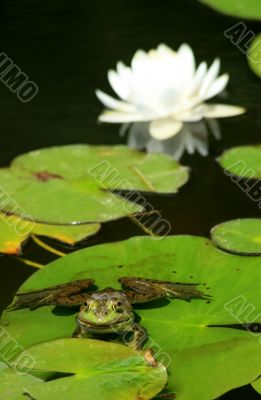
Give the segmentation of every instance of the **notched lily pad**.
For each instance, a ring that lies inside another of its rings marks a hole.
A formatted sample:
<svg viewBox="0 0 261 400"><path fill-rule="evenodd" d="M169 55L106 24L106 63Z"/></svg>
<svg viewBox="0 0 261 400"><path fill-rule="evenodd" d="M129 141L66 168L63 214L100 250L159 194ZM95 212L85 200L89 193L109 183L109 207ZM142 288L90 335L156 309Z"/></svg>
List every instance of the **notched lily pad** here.
<svg viewBox="0 0 261 400"><path fill-rule="evenodd" d="M181 166L171 158L165 155L149 154L136 151L124 146L103 146L71 145L37 150L18 157L14 160L9 168L0 169L0 183L1 187L0 202L0 207L3 211L38 222L52 224L98 223L118 219L144 210L143 206L139 206L134 202L138 195L130 191L141 191L161 193L173 193L188 180L188 169ZM127 199L123 199L118 192L113 190L128 191Z"/></svg>
<svg viewBox="0 0 261 400"><path fill-rule="evenodd" d="M164 155L148 154L136 151L124 146L110 147L106 146L72 145L38 150L25 154L16 158L9 168L0 168L0 236L0 252L8 254L19 254L23 243L28 239L31 234L50 237L71 245L98 232L102 222L113 220L145 211L143 221L147 211L151 212L151 207L146 208L145 200L136 191L141 191L163 193L173 193L188 180L188 169L180 165L170 157ZM123 191L127 192L126 199L119 195ZM143 200L143 205L135 204L137 200Z"/></svg>
<svg viewBox="0 0 261 400"><path fill-rule="evenodd" d="M229 221L216 225L211 231L211 237L215 245L222 249L233 253L245 255L261 255L261 219L254 219L240 219Z"/></svg>
<svg viewBox="0 0 261 400"><path fill-rule="evenodd" d="M77 400L94 399L119 400L117 399L132 400L140 399L149 400L159 393L165 386L167 382L167 372L163 365L155 362L154 366L148 364L143 353L137 354L132 350L122 345L95 340L73 339L63 339L45 343L31 347L27 351L33 361L32 366L27 375L16 378L10 370L4 370L0 375L0 386L1 400L20 400L25 393L29 398L40 400L55 400L62 394L63 400L79 399ZM43 374L48 376L48 382L33 377L35 373L39 376ZM16 368L20 365L18 360ZM22 361L23 354L19 357Z"/></svg>
<svg viewBox="0 0 261 400"><path fill-rule="evenodd" d="M29 220L26 220L13 215L7 215L0 212L0 253L9 254L20 254L22 250L22 245L32 234L40 236L50 237L64 243L70 245L74 245L78 242L97 233L101 227L100 223L91 224L69 225L56 225L36 223Z"/></svg>
<svg viewBox="0 0 261 400"><path fill-rule="evenodd" d="M234 388L254 381L261 374L261 348L258 335L243 329L234 329L235 325L256 323L260 322L261 307L259 291L261 273L260 266L260 257L243 257L218 250L208 239L190 236L170 236L156 242L150 237L137 237L122 242L91 247L71 254L50 264L30 277L18 291L23 292L40 289L74 280L90 278L94 279L99 289L110 287L119 288L118 279L123 276L132 276L188 283L200 283L199 289L213 296L211 300L196 299L189 302L179 300L161 301L137 307L136 312L141 319L140 324L146 328L149 334L149 339L146 346L154 350L156 359L161 361L168 367L169 375L168 385L169 391L177 393L177 400L211 400ZM4 313L2 317L2 327L24 348L47 341L70 337L75 328L75 314L77 310L67 310L45 306L33 311L23 309ZM11 345L2 347L0 342L1 354L12 350ZM208 371L207 378L201 371ZM249 307L255 311L249 315Z"/></svg>

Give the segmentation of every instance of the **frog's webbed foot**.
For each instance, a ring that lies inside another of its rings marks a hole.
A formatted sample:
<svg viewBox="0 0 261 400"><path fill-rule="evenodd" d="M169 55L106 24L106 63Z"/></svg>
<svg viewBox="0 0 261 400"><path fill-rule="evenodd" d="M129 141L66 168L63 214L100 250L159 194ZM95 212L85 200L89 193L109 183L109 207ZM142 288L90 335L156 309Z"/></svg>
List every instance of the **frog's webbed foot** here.
<svg viewBox="0 0 261 400"><path fill-rule="evenodd" d="M194 298L208 299L213 297L197 289L198 284L188 283L190 284L178 283L166 283L164 289L166 293L166 296L170 298L178 298L183 299L189 301Z"/></svg>
<svg viewBox="0 0 261 400"><path fill-rule="evenodd" d="M84 293L89 287L93 285L94 281L90 279L84 279L86 280L81 280L69 282L68 283L54 286L40 290L33 291L22 293L17 293L13 302L8 308L9 311L17 309L25 308L29 308L32 310L44 305L76 306L82 304L88 293Z"/></svg>
<svg viewBox="0 0 261 400"><path fill-rule="evenodd" d="M145 341L147 340L148 336L146 329L142 327L136 323L135 322L132 326L131 333L132 331L133 335L130 341L124 340L124 341L127 345L135 350L141 350Z"/></svg>
<svg viewBox="0 0 261 400"><path fill-rule="evenodd" d="M119 278L119 280L123 288L131 289L125 292L127 296L132 303L139 302L146 302L154 300L163 297L176 298L180 298L186 300L190 300L193 298L207 298L211 297L198 290L197 287L198 284L190 283L183 283L140 278L129 277Z"/></svg>

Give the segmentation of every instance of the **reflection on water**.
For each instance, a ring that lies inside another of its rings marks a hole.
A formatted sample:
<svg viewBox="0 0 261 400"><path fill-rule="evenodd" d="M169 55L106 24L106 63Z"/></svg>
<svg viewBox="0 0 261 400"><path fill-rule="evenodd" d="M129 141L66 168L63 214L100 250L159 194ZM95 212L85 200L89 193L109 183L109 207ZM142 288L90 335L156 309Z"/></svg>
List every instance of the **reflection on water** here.
<svg viewBox="0 0 261 400"><path fill-rule="evenodd" d="M218 122L214 119L206 119L202 121L190 123L185 123L181 131L175 136L165 140L157 140L150 136L148 128L149 128L149 123L145 122L139 122L131 124L123 124L120 130L120 136L127 136L127 143L130 147L135 148L140 150L145 149L149 152L165 153L178 160L182 157L185 152L191 154L198 153L203 156L207 156L209 151L209 136L212 135L217 140L221 139L221 130Z"/></svg>

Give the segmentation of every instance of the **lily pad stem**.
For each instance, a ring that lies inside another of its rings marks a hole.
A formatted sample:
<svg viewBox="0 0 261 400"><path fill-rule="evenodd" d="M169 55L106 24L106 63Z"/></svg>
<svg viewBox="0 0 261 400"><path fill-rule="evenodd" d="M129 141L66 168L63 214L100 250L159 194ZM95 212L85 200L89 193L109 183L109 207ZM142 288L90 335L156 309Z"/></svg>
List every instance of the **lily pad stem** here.
<svg viewBox="0 0 261 400"><path fill-rule="evenodd" d="M35 268L40 269L44 267L45 265L37 263L28 259L23 258L18 256L13 256L11 257L25 264Z"/></svg>
<svg viewBox="0 0 261 400"><path fill-rule="evenodd" d="M130 214L129 217L131 220L133 222L138 226L147 234L152 237L160 237L160 235L158 235L155 233L150 229L146 227L144 223L142 223L139 219L139 217L147 215L150 215L155 213L155 211L153 211L145 212L147 211L139 213L134 214Z"/></svg>
<svg viewBox="0 0 261 400"><path fill-rule="evenodd" d="M35 235L31 235L31 237L34 242L45 250L50 252L54 254L62 257L66 255L66 254L48 245L41 240L37 237Z"/></svg>

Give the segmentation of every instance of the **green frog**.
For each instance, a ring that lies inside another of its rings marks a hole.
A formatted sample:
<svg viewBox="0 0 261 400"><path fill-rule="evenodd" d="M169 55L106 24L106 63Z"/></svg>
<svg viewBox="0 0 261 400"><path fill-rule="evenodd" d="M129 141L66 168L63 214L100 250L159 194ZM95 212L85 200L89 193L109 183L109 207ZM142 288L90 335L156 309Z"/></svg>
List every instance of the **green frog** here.
<svg viewBox="0 0 261 400"><path fill-rule="evenodd" d="M193 298L205 298L210 297L197 289L197 284L189 283L182 283L141 278L131 277L124 277L119 279L122 289L116 290L112 288L107 288L102 290L87 292L94 284L94 280L90 279L78 280L32 292L21 293L17 293L14 302L8 309L30 308L32 310L45 305L65 306L66 307L78 306L80 309L76 317L77 327L72 337L84 337L88 334L96 336L112 333L120 334L127 345L136 349L141 349L148 336L146 330L135 321L135 314L133 309L133 305L139 303L145 303L166 297L171 299L178 298L189 301Z"/></svg>

